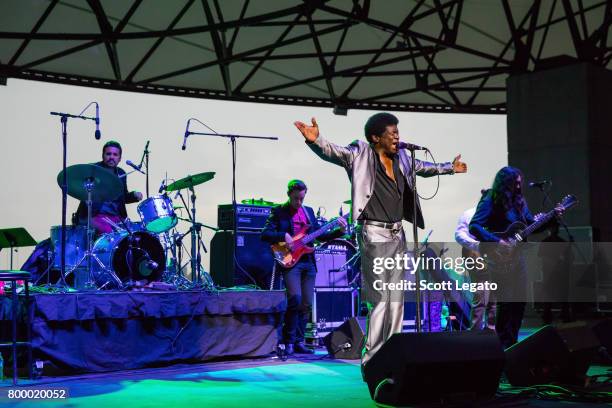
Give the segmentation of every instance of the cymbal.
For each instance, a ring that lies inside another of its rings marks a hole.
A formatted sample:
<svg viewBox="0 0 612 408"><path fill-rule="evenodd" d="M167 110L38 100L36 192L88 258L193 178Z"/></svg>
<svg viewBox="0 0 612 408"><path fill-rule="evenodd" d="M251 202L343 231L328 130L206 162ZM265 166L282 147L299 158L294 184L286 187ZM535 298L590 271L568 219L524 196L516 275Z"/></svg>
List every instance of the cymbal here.
<svg viewBox="0 0 612 408"><path fill-rule="evenodd" d="M249 199L244 199L240 202L243 204L251 205L264 206L272 206L276 204L273 202L267 201L262 198L258 199L251 198Z"/></svg>
<svg viewBox="0 0 612 408"><path fill-rule="evenodd" d="M166 187L166 191L170 192L193 187L200 184L204 183L213 179L216 173L214 172L204 172L194 175L190 175L176 181L172 183Z"/></svg>
<svg viewBox="0 0 612 408"><path fill-rule="evenodd" d="M92 194L92 202L99 202L110 201L119 197L122 193L123 185L118 176L109 170L100 166L89 164L76 164L66 168L67 190L67 194L74 198L83 201L87 201L87 191L84 184L86 180L91 180L93 185ZM63 179L63 170L57 175L57 184L61 187Z"/></svg>
<svg viewBox="0 0 612 408"><path fill-rule="evenodd" d="M350 204L348 205L352 204L352 200L350 199L343 201L344 204Z"/></svg>

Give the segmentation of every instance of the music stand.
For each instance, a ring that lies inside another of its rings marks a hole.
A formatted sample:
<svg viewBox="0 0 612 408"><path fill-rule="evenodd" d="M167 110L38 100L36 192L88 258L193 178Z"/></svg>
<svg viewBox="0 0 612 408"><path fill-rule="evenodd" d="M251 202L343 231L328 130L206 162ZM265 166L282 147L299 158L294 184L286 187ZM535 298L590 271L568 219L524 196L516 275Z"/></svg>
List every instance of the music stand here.
<svg viewBox="0 0 612 408"><path fill-rule="evenodd" d="M21 227L17 228L0 229L0 249L6 248L10 248L10 270L13 270L13 248L34 246L38 244L25 228Z"/></svg>

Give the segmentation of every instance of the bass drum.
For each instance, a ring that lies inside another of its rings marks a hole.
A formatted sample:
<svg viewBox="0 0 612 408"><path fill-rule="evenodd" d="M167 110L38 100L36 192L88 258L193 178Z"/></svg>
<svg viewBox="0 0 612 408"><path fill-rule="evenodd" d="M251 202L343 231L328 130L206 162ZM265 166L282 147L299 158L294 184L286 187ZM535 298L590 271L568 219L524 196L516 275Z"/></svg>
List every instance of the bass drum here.
<svg viewBox="0 0 612 408"><path fill-rule="evenodd" d="M315 261L317 270L317 274L315 282L315 287L346 287L351 284L359 272L360 268L360 257L354 244L348 240L342 239L335 239L324 243L315 249ZM360 281L354 282L359 285Z"/></svg>
<svg viewBox="0 0 612 408"><path fill-rule="evenodd" d="M93 254L100 260L101 264L93 259L93 273L95 282L99 288L107 289L120 288L131 279L135 281L143 281L147 283L159 281L165 268L166 259L163 247L157 237L147 232L141 231L132 233L132 239L126 231L121 231L103 235L94 243Z"/></svg>

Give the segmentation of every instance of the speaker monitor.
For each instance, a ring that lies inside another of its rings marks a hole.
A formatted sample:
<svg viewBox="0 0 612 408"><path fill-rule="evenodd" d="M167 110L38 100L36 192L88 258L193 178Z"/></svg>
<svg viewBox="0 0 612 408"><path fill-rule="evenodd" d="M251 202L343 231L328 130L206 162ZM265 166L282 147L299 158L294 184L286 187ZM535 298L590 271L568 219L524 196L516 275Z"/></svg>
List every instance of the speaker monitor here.
<svg viewBox="0 0 612 408"><path fill-rule="evenodd" d="M598 354L594 362L598 364L609 365L612 363L612 318L606 318L608 319L599 320L591 323L591 328L598 339L601 345L598 350Z"/></svg>
<svg viewBox="0 0 612 408"><path fill-rule="evenodd" d="M584 376L595 356L600 343L591 328L583 322L545 326L506 350L506 374L510 383L515 386L526 386L556 382L568 384L579 384L583 382Z"/></svg>
<svg viewBox="0 0 612 408"><path fill-rule="evenodd" d="M323 338L323 342L330 356L339 359L360 359L363 344L365 327L365 318L358 319L353 317L344 322L344 323Z"/></svg>
<svg viewBox="0 0 612 408"><path fill-rule="evenodd" d="M597 321L592 324L591 327L594 333L597 337L602 346L606 348L609 354L612 354L612 318L608 318L601 320Z"/></svg>
<svg viewBox="0 0 612 408"><path fill-rule="evenodd" d="M256 284L260 289L270 289L274 261L269 245L261 240L261 231L242 231L238 230L236 236L236 255L234 260L234 240L232 231L220 231L216 232L211 242L211 275L215 283L220 286L227 287L238 285ZM278 286L278 273L276 273L274 288Z"/></svg>
<svg viewBox="0 0 612 408"><path fill-rule="evenodd" d="M460 332L408 333L395 333L365 365L365 377L372 399L379 403L394 405L403 405L433 402L440 403L465 403L488 399L495 395L504 365L504 352L496 334L491 331L466 331Z"/></svg>

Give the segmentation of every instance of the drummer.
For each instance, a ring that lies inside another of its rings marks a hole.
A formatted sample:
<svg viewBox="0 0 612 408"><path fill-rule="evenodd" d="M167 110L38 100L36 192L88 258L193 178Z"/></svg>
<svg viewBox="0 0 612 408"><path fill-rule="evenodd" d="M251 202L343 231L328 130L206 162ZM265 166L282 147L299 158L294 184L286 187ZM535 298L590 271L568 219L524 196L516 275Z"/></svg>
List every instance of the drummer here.
<svg viewBox="0 0 612 408"><path fill-rule="evenodd" d="M109 220L113 223L121 225L121 220L127 219L127 212L125 204L134 203L142 200L143 196L141 192L135 191L128 192L126 172L118 166L121 160L122 154L122 147L117 141L109 141L103 146L102 153L102 161L93 164L107 169L117 175L121 180L123 187L123 192L118 198L112 201L100 202L92 202L92 225L98 234L109 233L113 231L112 225ZM77 210L74 221L79 225L87 225L87 206L85 202L81 201Z"/></svg>

